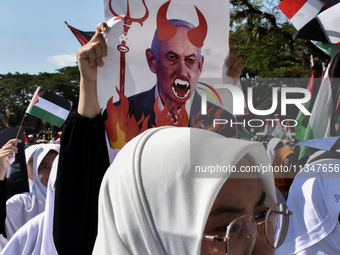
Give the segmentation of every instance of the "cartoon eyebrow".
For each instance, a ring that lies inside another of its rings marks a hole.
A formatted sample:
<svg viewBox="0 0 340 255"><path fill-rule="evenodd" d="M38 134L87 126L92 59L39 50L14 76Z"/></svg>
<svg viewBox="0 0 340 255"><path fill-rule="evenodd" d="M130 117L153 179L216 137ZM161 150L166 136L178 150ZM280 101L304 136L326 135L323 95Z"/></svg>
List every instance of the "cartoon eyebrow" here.
<svg viewBox="0 0 340 255"><path fill-rule="evenodd" d="M168 52L164 54L166 55L175 55L176 57L180 56L178 54L172 51L168 51Z"/></svg>
<svg viewBox="0 0 340 255"><path fill-rule="evenodd" d="M175 55L177 58L179 56L176 52L172 51L168 51L168 52L164 54L166 55ZM187 56L184 57L186 58L192 58L196 59L196 54L193 53Z"/></svg>
<svg viewBox="0 0 340 255"><path fill-rule="evenodd" d="M192 54L189 55L184 58L191 58L196 59L196 55L192 53Z"/></svg>

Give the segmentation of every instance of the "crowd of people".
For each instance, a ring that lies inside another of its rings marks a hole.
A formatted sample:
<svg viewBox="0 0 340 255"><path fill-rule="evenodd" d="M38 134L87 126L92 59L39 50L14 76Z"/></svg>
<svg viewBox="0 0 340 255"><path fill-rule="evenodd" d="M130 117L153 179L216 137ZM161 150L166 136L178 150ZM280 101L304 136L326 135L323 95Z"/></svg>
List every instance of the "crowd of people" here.
<svg viewBox="0 0 340 255"><path fill-rule="evenodd" d="M105 65L103 60L107 55L107 48L103 35L109 28L104 22L97 26L96 33L89 43L76 51L81 78L78 111L72 112L64 124L60 143L43 143L27 147L25 151L30 191L7 198L6 187L6 173L17 150L18 139L9 140L0 150L0 185L1 219L0 254L202 254L227 254L231 255L248 254L340 254L339 239L340 186L339 180L331 171L307 172L241 172L242 167L271 165L273 169L299 165L297 154L292 148L277 138L271 138L266 149L261 142L235 139L232 130L226 135L195 127L156 127L148 129L131 140L115 155L109 155L104 124L96 93L97 68ZM173 72L182 71L175 77L190 75L184 55L193 50L197 56L198 48L191 45L182 52L179 46L176 65L183 65ZM222 171L212 175L208 173L194 173L195 166L217 166L235 166L236 171ZM337 158L324 154L308 164L319 163L329 169L340 162ZM240 62L234 55L238 52L233 50L226 64L230 71L239 72ZM156 52L152 63L156 73L160 68L159 52ZM190 29L183 25L177 25L177 32L182 36ZM165 42L169 47L171 38L161 42L157 49L161 51ZM158 83L163 81L157 73Z"/></svg>

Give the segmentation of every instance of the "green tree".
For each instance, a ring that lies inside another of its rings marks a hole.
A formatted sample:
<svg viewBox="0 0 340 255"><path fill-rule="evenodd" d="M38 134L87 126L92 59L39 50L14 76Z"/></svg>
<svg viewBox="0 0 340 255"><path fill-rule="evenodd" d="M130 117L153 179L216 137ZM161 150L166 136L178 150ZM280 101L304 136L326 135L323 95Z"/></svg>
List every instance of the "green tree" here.
<svg viewBox="0 0 340 255"><path fill-rule="evenodd" d="M55 73L40 73L37 75L14 73L16 74L9 73L0 75L0 114L1 124L0 128L19 126L23 118L27 108L37 87L39 86L63 97L73 102L73 110L77 107L78 103L79 87L79 73L77 65L72 67L65 67L60 69ZM44 128L43 122L39 119L27 114L23 123L24 130L28 133L37 133Z"/></svg>
<svg viewBox="0 0 340 255"><path fill-rule="evenodd" d="M258 1L260 0L231 0L231 14L230 18L231 24L231 29L230 36L235 42L236 46L240 52L240 56L245 67L243 71L243 77L254 77L269 78L274 77L279 78L283 77L287 78L298 77L307 78L310 74L310 55L314 55L315 68L320 77L322 70L322 62L327 62L330 58L309 41L300 39L293 39L293 34L297 31L277 6L280 1L276 0Z"/></svg>
<svg viewBox="0 0 340 255"><path fill-rule="evenodd" d="M293 39L293 36L296 31L294 27L288 20L278 7L280 0L230 0L231 6L230 27L230 38L234 40L234 45L239 51L239 55L244 65L242 73L242 85L245 95L247 95L247 87L253 87L253 104L255 108L261 110L270 108L272 103L272 87L288 86L292 87L297 86L307 88L308 79L298 80L294 78L309 78L311 74L310 57L313 54L315 66L316 77L321 77L322 69L322 62L327 62L331 59L309 41L297 38ZM279 116L280 119L295 119L299 111L297 107L292 105L288 107L286 116ZM260 117L251 114L238 118L242 120L257 119ZM292 78L289 82L281 81L275 81L275 78ZM317 92L319 85L319 81L314 84L315 93ZM273 79L264 82L258 78L269 78ZM279 105L275 113L281 113L279 100ZM291 98L301 97L301 95L291 95Z"/></svg>

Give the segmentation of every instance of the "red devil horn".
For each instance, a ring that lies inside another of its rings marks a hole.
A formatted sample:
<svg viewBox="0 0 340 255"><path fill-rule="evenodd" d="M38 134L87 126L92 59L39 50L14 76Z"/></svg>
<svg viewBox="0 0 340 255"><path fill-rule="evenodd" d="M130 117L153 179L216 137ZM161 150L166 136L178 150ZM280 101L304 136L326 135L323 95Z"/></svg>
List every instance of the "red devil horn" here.
<svg viewBox="0 0 340 255"><path fill-rule="evenodd" d="M167 10L170 3L170 1L169 1L165 3L159 8L159 10L157 14L157 29L158 33L157 38L162 41L165 41L170 39L177 34L177 29L166 17Z"/></svg>
<svg viewBox="0 0 340 255"><path fill-rule="evenodd" d="M196 11L199 19L199 25L196 27L191 29L187 32L187 36L190 42L195 46L199 48L201 48L202 47L207 34L207 23L205 18L198 8L195 6Z"/></svg>

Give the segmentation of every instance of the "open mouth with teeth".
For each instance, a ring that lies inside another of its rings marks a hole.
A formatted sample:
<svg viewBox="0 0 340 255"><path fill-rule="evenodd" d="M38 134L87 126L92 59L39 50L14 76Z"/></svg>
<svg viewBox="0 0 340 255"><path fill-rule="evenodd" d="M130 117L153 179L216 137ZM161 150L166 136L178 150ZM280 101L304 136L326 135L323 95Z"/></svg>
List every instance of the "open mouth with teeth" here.
<svg viewBox="0 0 340 255"><path fill-rule="evenodd" d="M184 99L188 97L190 93L190 85L188 81L185 81L180 79L176 79L174 82L174 84L172 86L172 90L175 96L180 99Z"/></svg>

